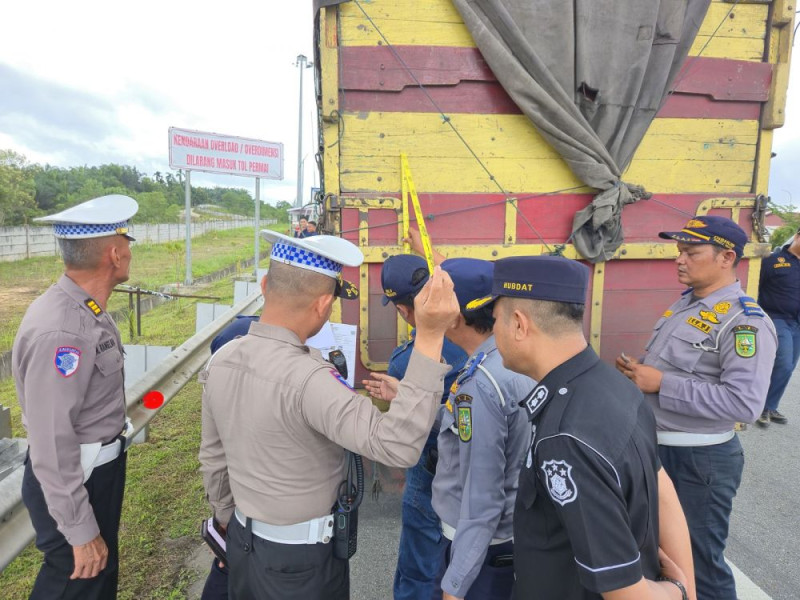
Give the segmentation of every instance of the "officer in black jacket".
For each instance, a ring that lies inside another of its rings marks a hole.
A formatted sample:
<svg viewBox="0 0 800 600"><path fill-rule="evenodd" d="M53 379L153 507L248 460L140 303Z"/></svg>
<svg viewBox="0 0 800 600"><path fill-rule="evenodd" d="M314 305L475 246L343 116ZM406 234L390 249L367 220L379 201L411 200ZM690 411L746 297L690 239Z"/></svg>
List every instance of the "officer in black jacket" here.
<svg viewBox="0 0 800 600"><path fill-rule="evenodd" d="M516 580L514 597L519 599L566 600L598 599L612 592L619 599L687 598L692 570L688 531L674 491L658 462L654 415L638 388L611 367L601 362L583 335L583 314L589 270L580 263L559 257L511 257L495 262L492 295L475 301L467 308L478 308L496 300L494 335L505 366L540 382L520 404L531 422L532 442L524 460L514 514L514 563ZM659 509L664 526L659 532Z"/></svg>

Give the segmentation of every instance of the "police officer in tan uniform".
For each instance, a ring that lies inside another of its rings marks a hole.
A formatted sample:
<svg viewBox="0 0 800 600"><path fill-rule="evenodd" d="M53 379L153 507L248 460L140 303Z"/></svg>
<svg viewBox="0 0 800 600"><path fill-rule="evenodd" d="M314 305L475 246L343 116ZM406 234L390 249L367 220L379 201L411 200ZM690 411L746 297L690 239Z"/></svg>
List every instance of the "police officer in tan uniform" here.
<svg viewBox="0 0 800 600"><path fill-rule="evenodd" d="M216 353L204 372L203 425L200 459L206 492L218 522L227 527L227 555L230 572L229 590L231 599L332 600L349 598L349 572L347 560L335 557L332 550L332 510L348 468L344 448L389 466L410 467L416 464L439 407L444 377L450 367L440 362L444 331L452 324L460 311L449 277L438 268L415 300L417 332L408 371L388 412L381 414L367 398L354 392L319 352L304 345L306 340L320 330L330 315L335 295L354 297L355 288L340 279L341 266L359 266L364 256L351 242L330 235L296 239L266 230L263 236L273 244L265 294L265 307L258 323L252 323L248 335L228 343Z"/></svg>
<svg viewBox="0 0 800 600"><path fill-rule="evenodd" d="M131 255L127 221L137 212L138 204L128 196L110 195L89 201L38 221L53 223L65 265L63 277L30 305L20 326L12 350L12 368L29 444L21 493L36 532L36 545L45 555L30 598L46 600L73 598L106 600L116 598L118 573L118 531L125 479L125 406L122 345L117 327L106 311L106 303L115 285L128 280Z"/></svg>

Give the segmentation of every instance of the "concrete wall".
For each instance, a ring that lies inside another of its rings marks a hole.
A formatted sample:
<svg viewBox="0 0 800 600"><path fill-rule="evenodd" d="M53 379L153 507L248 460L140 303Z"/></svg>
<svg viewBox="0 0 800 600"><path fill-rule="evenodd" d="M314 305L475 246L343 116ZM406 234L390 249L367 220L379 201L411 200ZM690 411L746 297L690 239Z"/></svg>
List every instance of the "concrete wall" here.
<svg viewBox="0 0 800 600"><path fill-rule="evenodd" d="M0 261L11 261L40 256L52 256L58 254L57 242L52 233L52 228L47 226L0 227ZM137 239L137 243L165 243L171 241L180 241L185 239L185 223L155 224L142 224L131 225L131 235ZM213 231L253 226L253 219L243 217L229 220L208 221L192 223L192 238ZM272 225L278 221L272 219L261 219L261 226Z"/></svg>

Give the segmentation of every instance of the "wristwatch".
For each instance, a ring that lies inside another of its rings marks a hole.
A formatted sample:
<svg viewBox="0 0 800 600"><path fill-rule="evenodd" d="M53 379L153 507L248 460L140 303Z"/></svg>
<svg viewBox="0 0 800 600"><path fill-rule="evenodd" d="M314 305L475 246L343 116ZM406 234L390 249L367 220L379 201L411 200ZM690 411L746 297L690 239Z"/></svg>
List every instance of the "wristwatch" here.
<svg viewBox="0 0 800 600"><path fill-rule="evenodd" d="M681 595L682 600L688 600L688 594L684 585L678 580L669 577L663 576L658 576L655 581L664 581L669 582L677 586L681 592L682 596Z"/></svg>

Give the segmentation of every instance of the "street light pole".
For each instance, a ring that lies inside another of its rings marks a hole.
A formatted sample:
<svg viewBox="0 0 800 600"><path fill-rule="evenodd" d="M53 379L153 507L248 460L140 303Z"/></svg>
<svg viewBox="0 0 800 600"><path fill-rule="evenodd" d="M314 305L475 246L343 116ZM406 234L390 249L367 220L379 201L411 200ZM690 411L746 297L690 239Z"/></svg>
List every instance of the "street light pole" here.
<svg viewBox="0 0 800 600"><path fill-rule="evenodd" d="M298 136L298 155L297 178L297 192L295 205L296 209L302 207L303 162L302 157L302 130L303 108L303 73L304 69L313 67L313 63L307 61L306 56L301 54L297 56L295 65L299 67L300 76L299 77L299 93Z"/></svg>

